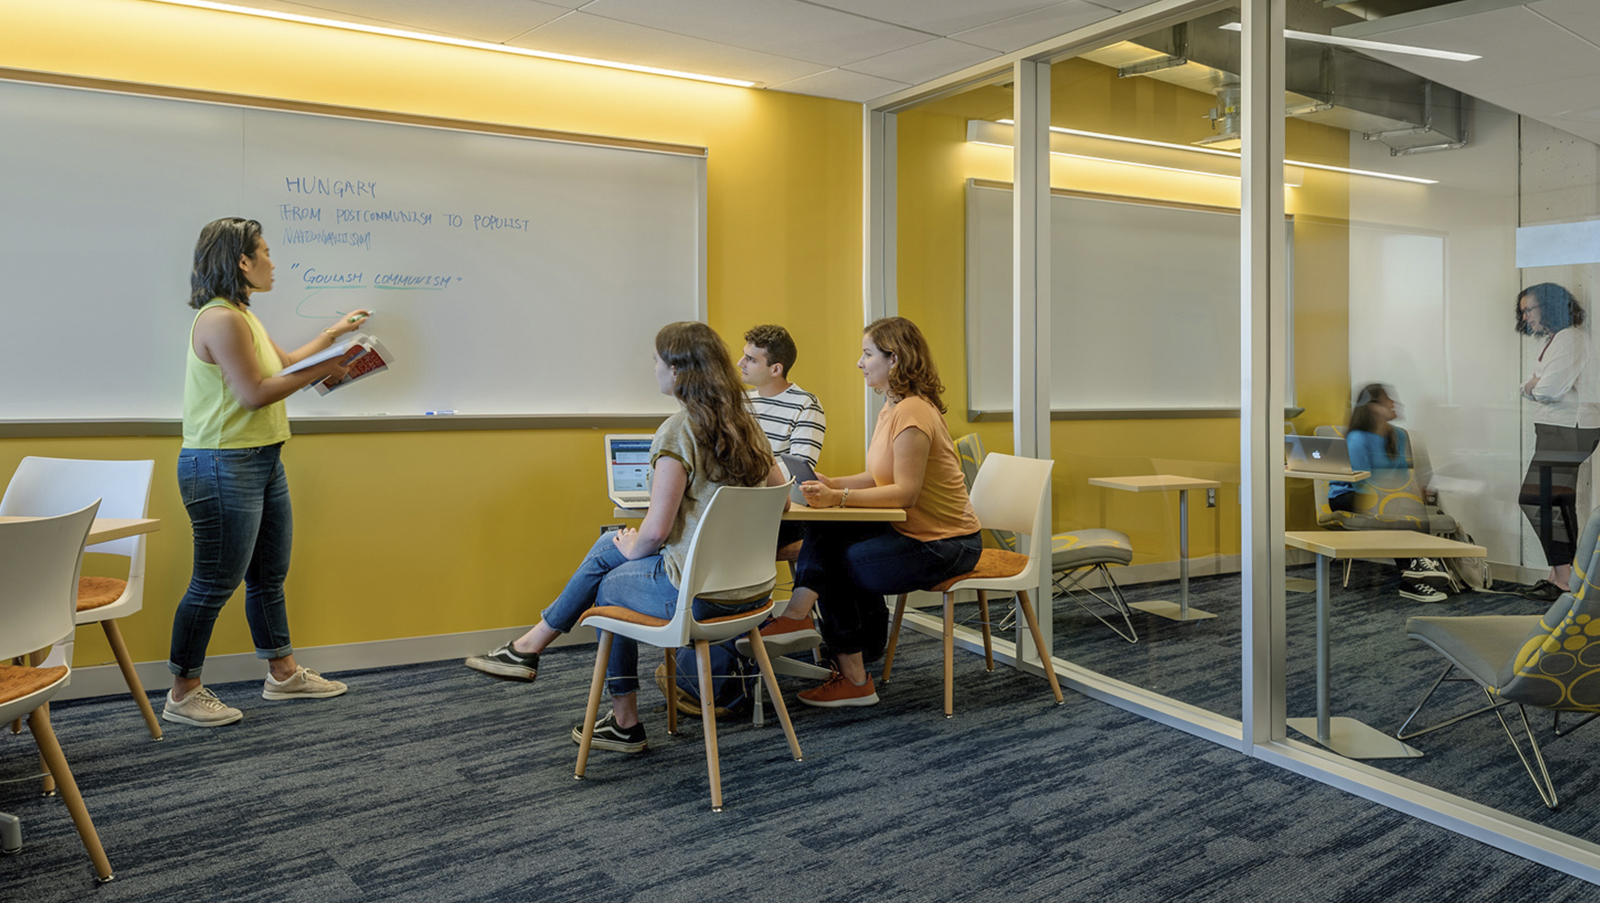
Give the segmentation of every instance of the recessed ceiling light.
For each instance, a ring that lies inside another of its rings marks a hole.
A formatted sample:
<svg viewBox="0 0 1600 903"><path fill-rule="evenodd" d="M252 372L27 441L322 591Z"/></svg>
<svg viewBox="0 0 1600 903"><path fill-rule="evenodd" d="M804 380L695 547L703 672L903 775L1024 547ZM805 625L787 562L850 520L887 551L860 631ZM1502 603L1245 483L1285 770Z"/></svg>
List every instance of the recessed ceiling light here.
<svg viewBox="0 0 1600 903"><path fill-rule="evenodd" d="M569 62L740 87L754 87L755 82L592 58L521 48L503 44L477 41L362 24L202 0L151 0L172 5L228 12L365 33L389 36L473 49L477 49L557 61Z"/></svg>
<svg viewBox="0 0 1600 903"><path fill-rule="evenodd" d="M1285 30L1284 34L1286 38L1358 49L1387 52L1463 62L1481 59L1481 55L1471 54L1420 47L1409 45L1289 30ZM1242 31L1242 23L1231 23L1220 26L1220 30Z"/></svg>

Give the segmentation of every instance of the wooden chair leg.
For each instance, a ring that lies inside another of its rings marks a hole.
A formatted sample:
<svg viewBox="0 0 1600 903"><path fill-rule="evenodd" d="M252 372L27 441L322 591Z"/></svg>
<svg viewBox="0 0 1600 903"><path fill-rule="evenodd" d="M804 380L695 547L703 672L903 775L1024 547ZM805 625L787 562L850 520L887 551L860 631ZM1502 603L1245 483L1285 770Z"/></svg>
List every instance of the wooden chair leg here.
<svg viewBox="0 0 1600 903"><path fill-rule="evenodd" d="M701 698L702 721L712 800L712 812L722 811L722 800L716 730L715 707L709 651L709 641L699 638L695 643Z"/></svg>
<svg viewBox="0 0 1600 903"><path fill-rule="evenodd" d="M132 697L140 709L152 739L157 740L163 739L163 731L135 669L118 625L115 619L109 619L100 622Z"/></svg>
<svg viewBox="0 0 1600 903"><path fill-rule="evenodd" d="M944 712L947 719L953 717L953 642L954 624L953 593L946 591L943 595L944 604L943 637L944 669Z"/></svg>
<svg viewBox="0 0 1600 903"><path fill-rule="evenodd" d="M773 670L768 653L760 636L759 629L752 629L748 634L753 652L772 700L774 708L783 727L795 760L802 761L802 753Z"/></svg>
<svg viewBox="0 0 1600 903"><path fill-rule="evenodd" d="M1062 704L1064 699L1051 662L1052 652L1045 644L1028 592L1024 590L1018 594L1027 624L1041 659L1041 665L1050 688L1057 704Z"/></svg>
<svg viewBox="0 0 1600 903"><path fill-rule="evenodd" d="M41 746L40 753L41 781L41 796L55 796L57 786L48 761ZM51 646L27 654L27 663L35 668L41 666L51 652ZM20 733L21 719L18 719L13 728L13 733ZM41 707L48 720L48 702Z"/></svg>
<svg viewBox="0 0 1600 903"><path fill-rule="evenodd" d="M665 649L666 659L665 663L667 683L667 716L668 724L667 731L670 736L676 736L678 732L677 721L676 654L677 649Z"/></svg>
<svg viewBox="0 0 1600 903"><path fill-rule="evenodd" d="M575 771L575 779L584 778L587 760L591 747L606 670L610 657L612 632L601 630L598 634L598 646L592 681L587 701L583 725L583 729Z"/></svg>
<svg viewBox="0 0 1600 903"><path fill-rule="evenodd" d="M990 621L990 612L988 603L987 592L979 589L977 593L981 622L986 664L986 671L994 672L994 662Z"/></svg>
<svg viewBox="0 0 1600 903"><path fill-rule="evenodd" d="M109 862L63 753L51 727L47 706L41 706L28 716L28 724L51 774L56 776L67 808L94 865L99 882L109 882L114 876Z"/></svg>
<svg viewBox="0 0 1600 903"><path fill-rule="evenodd" d="M905 608L907 604L907 594L899 594L897 601L885 653L885 658L880 681L885 685L889 682L895 651Z"/></svg>

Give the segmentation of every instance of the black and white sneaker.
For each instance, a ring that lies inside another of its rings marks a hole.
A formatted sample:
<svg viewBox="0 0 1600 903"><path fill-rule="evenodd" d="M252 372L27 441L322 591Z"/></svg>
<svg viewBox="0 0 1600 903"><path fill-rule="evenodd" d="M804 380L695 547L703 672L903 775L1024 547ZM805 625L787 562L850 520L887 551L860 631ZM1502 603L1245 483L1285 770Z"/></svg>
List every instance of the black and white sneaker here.
<svg viewBox="0 0 1600 903"><path fill-rule="evenodd" d="M591 747L627 753L641 753L647 749L646 733L642 722L627 728L621 728L616 724L614 712L609 712L596 722ZM584 726L580 724L573 727L571 734L573 741L581 745Z"/></svg>
<svg viewBox="0 0 1600 903"><path fill-rule="evenodd" d="M1402 578L1407 583L1425 583L1437 591L1449 594L1456 586L1455 580L1439 560L1430 558L1417 558L1412 560L1408 568L1403 571Z"/></svg>
<svg viewBox="0 0 1600 903"><path fill-rule="evenodd" d="M536 678L539 658L539 653L519 653L509 642L488 653L469 657L464 661L468 667L493 676L532 682Z"/></svg>
<svg viewBox="0 0 1600 903"><path fill-rule="evenodd" d="M1404 598L1416 601L1433 603L1446 601L1449 597L1445 593L1424 582L1407 579L1402 581L1400 595Z"/></svg>

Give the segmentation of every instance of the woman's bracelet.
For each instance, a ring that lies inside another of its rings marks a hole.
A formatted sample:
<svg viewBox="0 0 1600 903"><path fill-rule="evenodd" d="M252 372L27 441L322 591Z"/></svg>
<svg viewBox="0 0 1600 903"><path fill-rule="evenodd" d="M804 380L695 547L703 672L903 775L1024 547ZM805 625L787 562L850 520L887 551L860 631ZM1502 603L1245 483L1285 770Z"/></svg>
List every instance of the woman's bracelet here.
<svg viewBox="0 0 1600 903"><path fill-rule="evenodd" d="M850 489L846 487L843 492L839 505L841 508L845 507L848 497Z"/></svg>
<svg viewBox="0 0 1600 903"><path fill-rule="evenodd" d="M332 343L338 340L338 334L330 327L323 330L322 334L328 338Z"/></svg>

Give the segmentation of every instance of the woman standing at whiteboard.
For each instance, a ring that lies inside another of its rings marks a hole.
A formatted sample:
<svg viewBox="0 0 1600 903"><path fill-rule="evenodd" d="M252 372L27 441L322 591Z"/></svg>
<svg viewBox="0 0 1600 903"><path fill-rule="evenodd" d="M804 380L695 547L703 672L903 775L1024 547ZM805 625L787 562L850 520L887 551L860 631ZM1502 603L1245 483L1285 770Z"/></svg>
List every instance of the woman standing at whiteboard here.
<svg viewBox="0 0 1600 903"><path fill-rule="evenodd" d="M269 669L262 694L265 699L324 698L343 694L347 687L297 664L290 638L283 587L289 562L292 533L290 502L280 451L289 434L284 398L317 381L347 372L341 361L331 360L290 375L274 375L282 368L330 347L339 337L354 330L370 312L356 310L292 353L275 345L251 309L251 296L273 288L273 265L258 221L229 217L204 226L195 249L189 304L198 311L191 328L186 359L182 446L178 462L178 484L193 526L194 562L190 585L175 614L168 669L176 676L162 713L165 720L209 728L242 720L242 712L221 702L200 680L215 617L242 581L246 586L245 613L258 658L267 659Z"/></svg>
<svg viewBox="0 0 1600 903"><path fill-rule="evenodd" d="M1576 487L1579 467L1600 443L1600 407L1594 391L1594 372L1589 360L1588 336L1579 328L1585 321L1585 310L1567 289L1554 283L1541 283L1523 290L1516 299L1517 332L1545 339L1529 376L1520 389L1523 397L1537 404L1534 417L1535 447L1519 496L1519 503L1540 541L1551 570L1548 578L1535 584L1525 595L1538 601L1552 602L1570 587L1577 523ZM1550 470L1550 499L1542 498L1541 469ZM1546 504L1553 508L1548 535L1541 527ZM1540 466L1541 455L1561 458L1559 464Z"/></svg>
<svg viewBox="0 0 1600 903"><path fill-rule="evenodd" d="M873 322L864 331L858 364L867 386L886 396L866 456L867 470L856 475L805 482L801 488L810 507L905 508L904 523L812 523L797 561L792 601L782 617L763 630L763 636L791 630L796 620L809 627L812 603L821 601L821 634L833 654L836 671L827 682L797 695L804 704L822 707L868 706L878 703L872 676L864 665L881 655L887 642L888 614L883 596L922 589L975 568L981 553L980 526L968 497L958 456L943 417L942 384L926 341L915 323L893 316Z"/></svg>
<svg viewBox="0 0 1600 903"><path fill-rule="evenodd" d="M689 321L668 324L656 334L653 360L658 390L677 399L682 406L657 429L651 444L650 505L641 527L602 534L533 629L492 651L465 659L468 668L499 677L532 682L537 676L540 655L555 638L575 628L582 613L595 606L620 606L654 617L670 619L676 610L679 578L702 513L719 487L779 486L788 479L776 465L768 441L747 403L743 383L721 338L705 323ZM637 645L635 640L615 634L606 672L613 709L594 726L593 747L628 753L644 752L648 744L637 706ZM769 578L764 584L704 595L695 601L695 616L701 619L747 611L766 602L775 583ZM582 724L572 728L572 738L581 743Z"/></svg>

